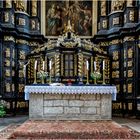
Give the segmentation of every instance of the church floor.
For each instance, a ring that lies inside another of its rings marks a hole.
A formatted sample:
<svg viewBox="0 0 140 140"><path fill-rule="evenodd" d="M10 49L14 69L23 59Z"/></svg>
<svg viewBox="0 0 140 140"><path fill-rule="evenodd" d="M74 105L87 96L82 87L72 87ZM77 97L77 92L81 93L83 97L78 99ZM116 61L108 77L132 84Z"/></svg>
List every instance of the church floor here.
<svg viewBox="0 0 140 140"><path fill-rule="evenodd" d="M27 139L34 138L38 139L40 138L44 138L43 135L45 136L45 140L47 138L51 138L66 139L66 138L70 139L74 139L74 138L78 139L82 139L82 138L86 139L90 138L95 139L140 139L140 128L140 120L135 119L117 118L119 117L113 118L113 121L99 121L95 122L83 121L62 121L58 122L38 121L28 121L28 117L26 116L15 116L17 117L5 118L0 118L0 140L7 139L11 135L14 139L18 139L22 138ZM137 131L132 131L135 130Z"/></svg>

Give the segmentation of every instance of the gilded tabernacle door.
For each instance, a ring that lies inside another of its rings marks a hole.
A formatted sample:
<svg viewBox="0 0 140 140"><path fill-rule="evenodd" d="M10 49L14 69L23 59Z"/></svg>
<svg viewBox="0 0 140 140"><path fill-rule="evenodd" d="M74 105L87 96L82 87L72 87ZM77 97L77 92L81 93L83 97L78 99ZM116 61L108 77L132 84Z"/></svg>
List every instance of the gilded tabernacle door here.
<svg viewBox="0 0 140 140"><path fill-rule="evenodd" d="M74 28L75 34L81 36L92 36L92 1L71 1L67 0L65 1L46 1L46 12L45 10L46 18L45 16L46 22L46 36L57 36L63 34L63 31L68 22L68 20L70 20L72 25Z"/></svg>

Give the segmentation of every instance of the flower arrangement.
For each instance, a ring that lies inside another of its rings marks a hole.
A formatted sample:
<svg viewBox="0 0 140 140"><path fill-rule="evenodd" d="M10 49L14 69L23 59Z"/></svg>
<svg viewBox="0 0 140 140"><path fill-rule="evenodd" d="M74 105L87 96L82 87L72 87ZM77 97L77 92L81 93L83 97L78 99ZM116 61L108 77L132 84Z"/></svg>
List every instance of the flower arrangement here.
<svg viewBox="0 0 140 140"><path fill-rule="evenodd" d="M6 116L5 115L6 113L5 108L1 103L0 106L0 117Z"/></svg>
<svg viewBox="0 0 140 140"><path fill-rule="evenodd" d="M100 72L95 72L91 73L91 78L93 79L97 79L97 80L101 78L101 76L102 76Z"/></svg>
<svg viewBox="0 0 140 140"><path fill-rule="evenodd" d="M45 76L46 78L48 76L48 72L45 72L41 70L38 72L37 73L37 77L41 78L42 82L43 85L44 83Z"/></svg>

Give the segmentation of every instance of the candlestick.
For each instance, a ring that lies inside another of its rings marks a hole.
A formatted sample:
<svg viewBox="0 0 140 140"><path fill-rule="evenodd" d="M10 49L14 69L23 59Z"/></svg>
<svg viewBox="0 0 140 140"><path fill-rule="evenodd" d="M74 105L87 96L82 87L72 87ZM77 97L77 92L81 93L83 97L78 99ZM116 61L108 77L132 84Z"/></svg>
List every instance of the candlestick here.
<svg viewBox="0 0 140 140"><path fill-rule="evenodd" d="M49 68L51 71L52 65L52 61L50 59L49 64Z"/></svg>
<svg viewBox="0 0 140 140"><path fill-rule="evenodd" d="M96 71L96 61L94 61L94 71Z"/></svg>
<svg viewBox="0 0 140 140"><path fill-rule="evenodd" d="M35 71L37 68L37 61L36 59L34 66Z"/></svg>
<svg viewBox="0 0 140 140"><path fill-rule="evenodd" d="M89 69L89 63L87 59L86 63L86 67L88 71Z"/></svg>
<svg viewBox="0 0 140 140"><path fill-rule="evenodd" d="M87 70L87 80L86 85L89 85L89 80L88 69Z"/></svg>
<svg viewBox="0 0 140 140"><path fill-rule="evenodd" d="M105 61L103 61L103 70L105 70Z"/></svg>
<svg viewBox="0 0 140 140"><path fill-rule="evenodd" d="M43 72L45 69L45 61L43 61Z"/></svg>
<svg viewBox="0 0 140 140"><path fill-rule="evenodd" d="M36 77L36 69L34 69L34 83L32 84L37 84Z"/></svg>
<svg viewBox="0 0 140 140"><path fill-rule="evenodd" d="M50 73L49 84L53 83L51 81L51 70L50 68Z"/></svg>

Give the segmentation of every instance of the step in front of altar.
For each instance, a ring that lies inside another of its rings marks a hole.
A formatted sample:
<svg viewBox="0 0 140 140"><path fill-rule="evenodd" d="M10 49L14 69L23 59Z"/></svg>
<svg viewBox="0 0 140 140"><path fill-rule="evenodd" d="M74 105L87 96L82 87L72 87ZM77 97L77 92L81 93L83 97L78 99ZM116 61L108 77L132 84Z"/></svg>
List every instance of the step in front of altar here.
<svg viewBox="0 0 140 140"><path fill-rule="evenodd" d="M132 139L138 139L140 138L140 134L128 128L120 126L120 125L112 121L55 121L37 120L31 120L25 122L12 133L9 138L12 139Z"/></svg>

